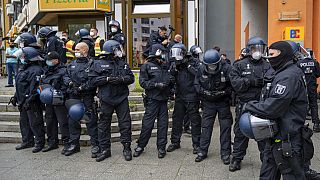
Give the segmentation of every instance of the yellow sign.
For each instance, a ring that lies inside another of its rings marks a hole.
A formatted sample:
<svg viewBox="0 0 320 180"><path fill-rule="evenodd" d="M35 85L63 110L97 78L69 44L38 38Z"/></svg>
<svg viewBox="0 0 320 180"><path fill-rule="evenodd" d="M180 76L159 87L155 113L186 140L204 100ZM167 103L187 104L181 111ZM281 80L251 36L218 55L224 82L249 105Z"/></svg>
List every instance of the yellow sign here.
<svg viewBox="0 0 320 180"><path fill-rule="evenodd" d="M110 0L96 0L96 8L97 10L101 10L107 12L111 12L112 10L112 1Z"/></svg>
<svg viewBox="0 0 320 180"><path fill-rule="evenodd" d="M304 39L304 27L286 27L284 33L284 40L299 41L303 41Z"/></svg>
<svg viewBox="0 0 320 180"><path fill-rule="evenodd" d="M91 10L95 9L95 1L99 1L97 0L39 0L40 7L40 11L64 11L83 10Z"/></svg>

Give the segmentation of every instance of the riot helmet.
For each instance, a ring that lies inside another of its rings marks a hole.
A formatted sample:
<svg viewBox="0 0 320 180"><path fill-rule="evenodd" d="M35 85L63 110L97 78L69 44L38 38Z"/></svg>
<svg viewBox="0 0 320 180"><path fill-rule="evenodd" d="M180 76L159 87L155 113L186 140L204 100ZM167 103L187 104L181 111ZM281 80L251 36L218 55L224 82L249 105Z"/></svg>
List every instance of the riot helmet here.
<svg viewBox="0 0 320 180"><path fill-rule="evenodd" d="M206 51L204 55L203 64L205 64L206 68L206 71L210 74L215 74L219 71L221 67L220 66L221 59L220 55L217 51L213 49L210 49Z"/></svg>
<svg viewBox="0 0 320 180"><path fill-rule="evenodd" d="M249 51L249 55L251 56L253 60L260 60L265 54L267 49L267 45L262 38L258 37L254 37L250 38L247 44L247 47Z"/></svg>

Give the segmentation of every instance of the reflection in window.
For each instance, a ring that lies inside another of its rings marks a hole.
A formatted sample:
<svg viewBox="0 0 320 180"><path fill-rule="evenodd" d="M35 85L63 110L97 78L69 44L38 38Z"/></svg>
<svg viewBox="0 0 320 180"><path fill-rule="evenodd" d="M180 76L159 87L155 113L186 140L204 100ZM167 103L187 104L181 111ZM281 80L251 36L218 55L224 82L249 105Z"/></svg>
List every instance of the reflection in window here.
<svg viewBox="0 0 320 180"><path fill-rule="evenodd" d="M143 52L146 51L146 46L150 36L150 33L158 33L158 27L163 26L164 26L168 27L170 24L170 20L169 16L164 18L136 18L136 24L133 24L133 39L132 53L133 55L132 60L133 68L137 68L141 66L144 62L143 56ZM142 21L147 22L149 22L145 24L144 25ZM131 20L134 22L135 18Z"/></svg>

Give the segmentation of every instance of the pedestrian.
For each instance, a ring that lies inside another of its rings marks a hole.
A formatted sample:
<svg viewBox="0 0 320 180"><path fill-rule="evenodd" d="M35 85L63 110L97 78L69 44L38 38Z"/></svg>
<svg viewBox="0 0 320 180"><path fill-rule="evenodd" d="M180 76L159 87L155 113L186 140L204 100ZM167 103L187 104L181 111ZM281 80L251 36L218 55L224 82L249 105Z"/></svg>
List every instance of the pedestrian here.
<svg viewBox="0 0 320 180"><path fill-rule="evenodd" d="M256 115L256 116L266 118L272 120L277 124L278 130L274 137L268 138L266 142L267 142L263 155L263 159L260 174L260 179L277 180L282 176L283 180L301 179L305 179L303 168L302 139L302 130L304 126L308 102L306 90L306 86L303 73L296 65L293 61L293 52L289 43L284 41L279 41L270 45L269 50L269 55L268 59L275 72L270 82L267 83L263 91L264 97L259 101L251 101L246 104L244 110Z"/></svg>
<svg viewBox="0 0 320 180"><path fill-rule="evenodd" d="M97 118L96 109L94 98L96 94L96 88L89 86L89 71L90 67L93 63L93 59L88 55L89 49L87 44L83 42L76 44L75 50L75 54L77 59L67 66L67 71L63 81L68 87L67 92L68 94L66 102L66 105L69 106L68 104L75 100L81 101L84 104L85 108L86 121L87 131L90 137L91 149L91 157L96 158L100 151L99 149L98 136ZM76 121L69 117L69 131L70 133L69 146L65 153L65 156L69 156L80 151L80 143L79 145L81 130L81 125L79 121Z"/></svg>
<svg viewBox="0 0 320 180"><path fill-rule="evenodd" d="M223 61L222 60L217 50L211 49L205 52L203 62L200 66L194 82L195 88L201 99L202 107L203 111L202 120L201 130L200 145L200 149L197 154L195 161L200 162L207 158L208 150L210 145L214 122L217 114L218 116L220 127L220 153L221 159L224 164L230 164L231 144L231 133L232 125L233 121L232 116L230 109L230 101L232 89L229 77L231 66Z"/></svg>
<svg viewBox="0 0 320 180"><path fill-rule="evenodd" d="M12 40L10 40L9 43L9 48L6 49L6 68L8 76L8 84L4 87L14 87L13 79L13 77L16 82L17 69L18 67L17 68L18 59L14 55L15 52L18 51L18 48L17 48Z"/></svg>
<svg viewBox="0 0 320 180"><path fill-rule="evenodd" d="M248 146L249 139L243 135L239 128L239 119L242 113L242 109L244 104L250 101L255 100L259 100L264 82L263 79L267 71L271 68L269 63L267 61L263 56L265 54L267 47L265 42L259 37L253 37L248 40L247 47L249 51L247 55L242 59L235 61L229 76L230 78L231 84L236 94L238 101L236 107L236 115L234 127L234 135L235 133L231 163L228 169L232 172L236 171L241 169L241 162L246 154L246 150ZM258 144L259 151L262 152L264 148L264 141L259 141ZM262 155L260 152L260 159L262 159Z"/></svg>
<svg viewBox="0 0 320 180"><path fill-rule="evenodd" d="M66 70L65 66L60 63L60 57L58 53L54 51L49 52L45 58L47 66L44 67L44 73L41 77L41 81L42 90L49 88L50 97L49 102L51 103L45 103L45 118L48 141L48 146L41 151L43 152L47 152L58 148L59 141L58 134L58 124L60 129L61 135L61 139L64 146L63 150L62 150L61 154L64 154L68 147L69 137L68 116L68 112L64 102L64 97L66 96L67 86L63 82L63 78L66 74Z"/></svg>
<svg viewBox="0 0 320 180"><path fill-rule="evenodd" d="M149 57L147 58L147 62L141 66L139 80L141 87L145 89L146 97L144 97L145 109L146 107L144 116L142 120L142 127L139 138L137 142L138 143L133 156L136 157L140 156L147 144L151 136L151 135L155 120L157 119L157 140L158 158L164 158L166 154L166 150L168 127L168 109L167 104L170 94L170 90L171 80L170 75L168 71L164 65L165 61L163 57L165 56L166 50L161 44L154 44L151 49Z"/></svg>
<svg viewBox="0 0 320 180"><path fill-rule="evenodd" d="M187 51L183 43L177 43L172 47L171 51L171 55L174 60L174 64L171 66L170 73L174 77L175 81L175 101L173 114L171 140L171 144L167 147L167 152L171 152L175 150L180 148L181 137L183 130L184 123L183 120L187 117L191 122L191 126L193 153L196 154L199 148L200 143L201 125L201 117L199 111L199 105L200 101L196 92L194 85L194 80L197 73L198 66L199 64L186 56Z"/></svg>
<svg viewBox="0 0 320 180"><path fill-rule="evenodd" d="M131 121L128 98L129 92L128 85L134 83L134 76L127 63L122 60L123 50L122 45L118 42L114 40L107 40L103 46L103 54L100 54L100 59L94 63L90 71L90 83L94 86L98 88L98 95L101 105L100 112L101 110L100 118L98 122L98 131L99 145L102 153L96 158L97 163L111 156L111 125L113 112L115 111L117 115L121 142L123 146L123 155L126 161L130 161L132 159L131 142Z"/></svg>

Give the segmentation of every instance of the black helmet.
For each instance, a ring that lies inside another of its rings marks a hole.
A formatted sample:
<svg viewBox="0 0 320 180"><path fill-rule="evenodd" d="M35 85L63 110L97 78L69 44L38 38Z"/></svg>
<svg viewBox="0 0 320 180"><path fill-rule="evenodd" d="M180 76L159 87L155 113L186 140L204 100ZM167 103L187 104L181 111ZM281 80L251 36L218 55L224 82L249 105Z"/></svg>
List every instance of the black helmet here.
<svg viewBox="0 0 320 180"><path fill-rule="evenodd" d="M109 25L108 23L109 27L114 26L118 27L120 30L120 23L116 20L111 20L110 22L109 20Z"/></svg>
<svg viewBox="0 0 320 180"><path fill-rule="evenodd" d="M193 45L192 47L191 45L190 52L192 55L198 55L204 52L202 50L199 46Z"/></svg>
<svg viewBox="0 0 320 180"><path fill-rule="evenodd" d="M177 66L178 65L185 63L187 60L187 58L185 58L187 51L185 45L181 43L176 43L178 44L173 45L170 51L170 55L172 59L173 57Z"/></svg>
<svg viewBox="0 0 320 180"><path fill-rule="evenodd" d="M260 60L266 52L267 45L262 38L258 37L254 37L250 38L247 44L247 47L249 51L249 55L251 55L252 59L256 60Z"/></svg>
<svg viewBox="0 0 320 180"><path fill-rule="evenodd" d="M151 51L150 49L148 58L157 57L161 57L162 60L166 60L166 49L163 45L159 44L155 44L151 46Z"/></svg>
<svg viewBox="0 0 320 180"><path fill-rule="evenodd" d="M113 54L116 56L121 58L124 54L124 51L122 45L117 41L113 40L109 40L105 42L103 46L103 50L100 55L104 55Z"/></svg>
<svg viewBox="0 0 320 180"><path fill-rule="evenodd" d="M22 57L20 58L22 63L24 64L30 62L38 61L42 61L43 59L43 57L42 59L38 50L32 47L25 47L23 48L22 49ZM23 63L24 62L26 63Z"/></svg>
<svg viewBox="0 0 320 180"><path fill-rule="evenodd" d="M56 31L51 30L49 27L43 27L38 31L37 35L38 33L38 37L43 38L45 38L52 34L56 34L58 32Z"/></svg>
<svg viewBox="0 0 320 180"><path fill-rule="evenodd" d="M26 47L30 45L31 44L36 44L37 42L37 41L36 37L32 34L28 32L24 33L22 33L22 34L18 36L14 42L14 43L19 44L20 48Z"/></svg>
<svg viewBox="0 0 320 180"><path fill-rule="evenodd" d="M81 38L86 37L84 36L89 36L90 34L89 30L85 28L83 28L79 30L75 33L75 35L80 37Z"/></svg>
<svg viewBox="0 0 320 180"><path fill-rule="evenodd" d="M206 66L207 72L211 74L216 74L220 69L220 63L221 59L220 55L217 50L212 49L210 49L206 51L204 55L203 62Z"/></svg>
<svg viewBox="0 0 320 180"><path fill-rule="evenodd" d="M260 141L265 139L274 137L276 134L278 130L278 126L277 125L274 121L267 119L263 119L255 116L248 112L241 114L241 116L239 122L239 126L242 133L247 137L251 139L255 139L256 141Z"/></svg>

